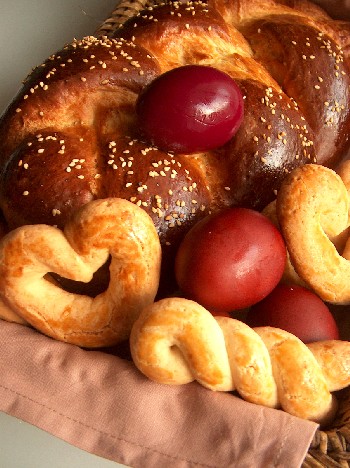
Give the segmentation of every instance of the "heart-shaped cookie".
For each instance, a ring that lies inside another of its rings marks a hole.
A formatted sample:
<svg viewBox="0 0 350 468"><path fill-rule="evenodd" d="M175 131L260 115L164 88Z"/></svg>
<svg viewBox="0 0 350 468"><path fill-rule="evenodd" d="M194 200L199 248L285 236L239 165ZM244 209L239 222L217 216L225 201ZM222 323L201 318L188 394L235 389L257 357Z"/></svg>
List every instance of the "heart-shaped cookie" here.
<svg viewBox="0 0 350 468"><path fill-rule="evenodd" d="M0 241L0 297L3 302L3 318L14 320L18 317L43 333L56 339L86 347L111 346L128 338L132 325L144 307L153 302L158 288L160 272L161 249L158 235L151 219L145 211L128 201L116 198L91 201L81 208L65 227L64 232L54 227L46 225L27 225L10 232ZM70 280L87 282L91 280L95 271L107 262L111 256L109 285L105 291L94 298L68 292L47 278L47 273L54 273Z"/></svg>

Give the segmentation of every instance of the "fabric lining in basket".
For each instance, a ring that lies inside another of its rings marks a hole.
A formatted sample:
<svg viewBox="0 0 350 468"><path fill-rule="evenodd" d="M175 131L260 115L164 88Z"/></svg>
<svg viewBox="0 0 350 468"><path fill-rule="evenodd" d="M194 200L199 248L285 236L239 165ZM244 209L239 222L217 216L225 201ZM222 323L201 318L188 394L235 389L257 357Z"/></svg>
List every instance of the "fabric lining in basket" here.
<svg viewBox="0 0 350 468"><path fill-rule="evenodd" d="M318 429L316 432L306 457L303 464L303 468L315 468L319 467L334 468L346 467L350 466L350 390L349 388L340 393L339 398L339 406L337 418L329 429L325 430ZM157 1L137 0L122 0L116 7L109 17L99 28L96 32L96 35L103 36L112 36L115 30L128 19L136 15L140 11L145 8L157 4ZM328 13L332 9L329 1L327 6ZM339 5L337 5L337 14L339 17ZM316 2L322 6L322 1Z"/></svg>

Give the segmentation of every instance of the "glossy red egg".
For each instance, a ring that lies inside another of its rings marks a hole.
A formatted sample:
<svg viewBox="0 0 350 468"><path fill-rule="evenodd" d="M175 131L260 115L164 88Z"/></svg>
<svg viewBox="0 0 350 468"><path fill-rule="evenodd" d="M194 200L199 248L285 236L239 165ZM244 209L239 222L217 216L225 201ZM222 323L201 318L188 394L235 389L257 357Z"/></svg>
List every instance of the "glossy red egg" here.
<svg viewBox="0 0 350 468"><path fill-rule="evenodd" d="M151 143L166 151L172 151L180 153L190 153L207 150L219 147L231 139L238 129L243 119L243 98L239 87L231 77L215 68L207 66L195 65L188 65L171 70L159 76L146 87L137 99L136 108L140 128L142 132Z"/></svg>
<svg viewBox="0 0 350 468"><path fill-rule="evenodd" d="M293 334L306 343L325 340L339 339L339 331L334 318L327 306L315 293L301 286L293 285L279 284L265 299L251 307L247 315L246 322L250 327L270 326L280 328Z"/></svg>
<svg viewBox="0 0 350 468"><path fill-rule="evenodd" d="M264 216L256 211L243 208L231 208L205 218L198 223L187 233L178 250L175 262L175 273L178 284L184 295L198 302L212 312L217 314L245 308L261 300L273 290L280 280L284 270L286 259L286 249L282 236L276 227Z"/></svg>

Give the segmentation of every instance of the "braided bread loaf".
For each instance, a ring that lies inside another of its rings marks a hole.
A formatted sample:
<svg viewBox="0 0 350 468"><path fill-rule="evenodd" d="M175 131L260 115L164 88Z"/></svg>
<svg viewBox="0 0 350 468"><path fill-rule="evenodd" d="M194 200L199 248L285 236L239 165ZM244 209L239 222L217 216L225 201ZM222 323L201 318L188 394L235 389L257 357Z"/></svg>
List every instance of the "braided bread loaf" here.
<svg viewBox="0 0 350 468"><path fill-rule="evenodd" d="M349 146L350 115L348 106L350 82L347 25L333 20L313 4L302 0L210 0L206 3L199 0L186 3L168 2L147 8L108 37L88 37L68 45L32 72L0 121L0 207L10 229L26 224L41 223L63 226L79 207L94 199L110 197L124 198L144 208L152 218L159 234L163 250L163 267L171 273L174 253L182 237L195 222L210 212L229 205L240 205L261 209L274 198L284 176L295 167L310 162L333 166L345 154ZM227 73L236 80L245 98L245 118L237 134L223 147L201 154L167 154L143 141L136 122L135 102L141 90L157 76L166 71L187 64L211 65Z"/></svg>
<svg viewBox="0 0 350 468"><path fill-rule="evenodd" d="M195 302L181 298L165 298L145 308L132 328L130 343L133 360L138 369L151 379L164 384L184 384L195 380L209 389L219 391L236 391L247 401L275 408L282 407L285 411L302 418L313 420L324 424L334 415L335 401L331 392L344 388L350 384L350 342L336 341L317 342L306 345L293 335L277 328L263 327L252 329L240 321L226 317L213 317L211 313Z"/></svg>

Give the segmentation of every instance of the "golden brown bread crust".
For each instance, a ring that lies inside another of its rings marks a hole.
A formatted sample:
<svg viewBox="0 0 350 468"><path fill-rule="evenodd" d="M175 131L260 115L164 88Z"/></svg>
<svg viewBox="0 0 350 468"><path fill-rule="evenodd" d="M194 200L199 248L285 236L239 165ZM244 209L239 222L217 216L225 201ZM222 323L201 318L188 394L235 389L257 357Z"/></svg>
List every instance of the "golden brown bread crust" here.
<svg viewBox="0 0 350 468"><path fill-rule="evenodd" d="M350 78L347 58L339 48L340 44L346 46L345 28L305 1L211 1L207 4L198 0L187 4L167 3L142 12L114 33L114 38L86 38L67 46L35 70L0 121L0 205L10 229L27 223L42 223L63 226L79 207L91 200L106 197L122 197L142 206L152 218L160 234L165 271L171 273L174 254L184 233L198 220L210 212L228 205L240 205L261 209L273 199L285 175L297 166L312 162L332 165L347 151L350 120L348 105ZM245 119L236 136L223 147L205 154L169 155L142 142L137 128L134 104L139 93L151 80L168 69L192 63L208 64L225 71L237 81L245 97Z"/></svg>
<svg viewBox="0 0 350 468"><path fill-rule="evenodd" d="M131 352L135 365L149 378L164 384L183 384L195 380L211 390L226 391L236 390L247 401L272 407L282 407L285 411L300 417L324 423L334 415L335 402L330 393L350 385L349 342L335 341L318 342L311 345L306 345L293 335L277 328L263 327L252 329L240 321L225 317L214 317L200 305L190 300L175 297L161 300L149 306L142 312L132 328L130 339Z"/></svg>
<svg viewBox="0 0 350 468"><path fill-rule="evenodd" d="M161 249L157 232L152 221L145 211L125 199L108 199L92 201L82 207L67 224L64 232L54 227L40 224L20 227L7 234L0 242L0 317L17 322L16 316L51 337L85 347L100 347L113 345L127 339L133 324L143 308L153 302L158 288L160 271ZM69 293L46 279L47 273L54 272L63 277L78 281L89 282L95 270L105 263L111 254L110 281L107 290L94 298L84 295Z"/></svg>

